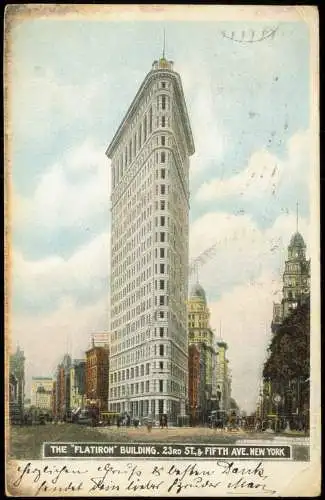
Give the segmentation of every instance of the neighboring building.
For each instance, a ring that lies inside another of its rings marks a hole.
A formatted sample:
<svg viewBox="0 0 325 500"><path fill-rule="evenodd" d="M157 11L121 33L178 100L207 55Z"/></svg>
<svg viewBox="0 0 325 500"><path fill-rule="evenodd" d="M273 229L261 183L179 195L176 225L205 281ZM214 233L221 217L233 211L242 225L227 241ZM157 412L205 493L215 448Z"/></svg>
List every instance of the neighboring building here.
<svg viewBox="0 0 325 500"><path fill-rule="evenodd" d="M108 332L96 332L98 333L93 333L91 336L91 346L104 347L109 348L109 341L110 337Z"/></svg>
<svg viewBox="0 0 325 500"><path fill-rule="evenodd" d="M199 399L200 393L200 382L201 362L200 351L198 347L194 344L189 345L188 358L188 376L189 380L188 385L188 398L190 421L192 425L198 422L198 414L200 403Z"/></svg>
<svg viewBox="0 0 325 500"><path fill-rule="evenodd" d="M111 161L111 182L112 186L111 205L111 295L110 410L118 412L128 411L134 416L168 414L169 422L175 422L178 415L185 415L185 403L187 395L188 365L187 313L186 304L188 285L189 178L189 158L194 152L194 144L180 77L173 69L173 63L163 58L153 63L152 69L145 78L106 152Z"/></svg>
<svg viewBox="0 0 325 500"><path fill-rule="evenodd" d="M56 416L61 419L65 418L69 412L71 408L70 403L70 378L71 358L69 354L66 354L61 362L58 366L57 370L56 387Z"/></svg>
<svg viewBox="0 0 325 500"><path fill-rule="evenodd" d="M57 380L55 380L53 381L52 396L52 415L55 416L57 415Z"/></svg>
<svg viewBox="0 0 325 500"><path fill-rule="evenodd" d="M70 408L73 409L81 408L84 406L84 402L86 391L86 360L82 359L74 360L72 365L70 368Z"/></svg>
<svg viewBox="0 0 325 500"><path fill-rule="evenodd" d="M54 381L51 377L32 377L31 392L31 406L36 408L53 411L52 410L53 385Z"/></svg>
<svg viewBox="0 0 325 500"><path fill-rule="evenodd" d="M17 377L13 374L15 373L10 372L9 377L9 403L13 404L14 403L17 401L18 393L18 382Z"/></svg>
<svg viewBox="0 0 325 500"><path fill-rule="evenodd" d="M93 347L86 351L86 395L88 402L96 403L99 407L101 411L107 411L108 409L109 372L109 349L102 347L93 346Z"/></svg>
<svg viewBox="0 0 325 500"><path fill-rule="evenodd" d="M205 291L198 282L192 289L188 303L188 326L189 336L188 334L189 349L192 345L196 345L199 351L202 364L200 383L200 392L199 397L200 403L201 417L202 421L206 421L208 414L211 410L216 409L217 398L216 397L216 352L214 346L214 333L210 327L209 321L210 319L210 312L207 303ZM190 378L191 374L189 374L189 383L193 383Z"/></svg>
<svg viewBox="0 0 325 500"><path fill-rule="evenodd" d="M31 399L29 398L25 398L24 405L24 409L25 411L29 409L31 406Z"/></svg>
<svg viewBox="0 0 325 500"><path fill-rule="evenodd" d="M306 245L302 236L298 230L298 213L297 216L297 229L291 238L288 247L283 276L282 301L273 305L273 317L271 327L273 334L272 342L269 351L268 358L265 363L263 372L264 378L264 389L262 395L262 415L275 418L276 414L285 417L293 428L300 428L304 420L308 427L308 418L310 394L310 322L309 318L310 312L310 259L306 259ZM275 358L278 366L278 357L283 355L284 368L280 371L273 369ZM278 347L284 337L288 336L287 343L280 350ZM299 355L306 356L306 360L302 361ZM289 359L285 346L287 346L290 353ZM285 330L279 330L283 325ZM298 315L294 314L298 308ZM299 362L294 358L298 356ZM276 403L275 396L278 400Z"/></svg>
<svg viewBox="0 0 325 500"><path fill-rule="evenodd" d="M211 402L208 398L209 394L206 390L206 370L207 348L203 342L199 344L190 344L188 349L189 361L189 377L188 410L191 425L206 423L209 411L211 411Z"/></svg>
<svg viewBox="0 0 325 500"><path fill-rule="evenodd" d="M297 308L298 303L302 302L309 297L310 289L310 260L306 260L306 246L302 235L297 231L291 238L288 248L288 256L285 262L285 267L283 275L283 297L281 303L274 303L273 310L273 316L272 329L274 333L276 329L289 314L293 309Z"/></svg>
<svg viewBox="0 0 325 500"><path fill-rule="evenodd" d="M229 361L227 358L227 370L225 382L225 391L224 402L225 408L228 412L231 407L231 400L232 380L232 371L229 366Z"/></svg>
<svg viewBox="0 0 325 500"><path fill-rule="evenodd" d="M25 361L24 352L17 346L16 352L10 356L9 369L9 412L10 418L12 422L18 422L22 421L23 417L24 410L25 390Z"/></svg>
<svg viewBox="0 0 325 500"><path fill-rule="evenodd" d="M223 410L228 411L230 406L231 388L231 376L230 371L228 366L229 362L226 356L228 347L226 342L219 338L216 343L217 356L216 369L217 394L217 398L219 409Z"/></svg>

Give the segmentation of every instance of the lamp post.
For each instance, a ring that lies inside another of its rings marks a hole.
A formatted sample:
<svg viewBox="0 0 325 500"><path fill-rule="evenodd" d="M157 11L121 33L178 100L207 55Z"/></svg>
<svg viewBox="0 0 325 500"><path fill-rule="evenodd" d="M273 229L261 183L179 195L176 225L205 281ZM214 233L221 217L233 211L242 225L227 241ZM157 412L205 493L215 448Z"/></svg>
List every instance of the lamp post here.
<svg viewBox="0 0 325 500"><path fill-rule="evenodd" d="M273 399L274 405L275 403L276 413L275 430L276 433L278 430L278 408L280 403L282 399L280 395L278 394L274 394Z"/></svg>

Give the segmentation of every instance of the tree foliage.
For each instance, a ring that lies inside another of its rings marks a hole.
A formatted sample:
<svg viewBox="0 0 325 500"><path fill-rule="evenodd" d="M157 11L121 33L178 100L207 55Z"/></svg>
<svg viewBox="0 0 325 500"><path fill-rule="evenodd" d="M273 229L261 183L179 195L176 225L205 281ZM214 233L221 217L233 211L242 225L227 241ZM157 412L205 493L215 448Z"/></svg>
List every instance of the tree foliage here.
<svg viewBox="0 0 325 500"><path fill-rule="evenodd" d="M308 302L301 304L284 320L282 324L275 333L268 349L268 358L264 364L263 377L273 382L280 384L286 384L287 381L301 377L308 378L310 371L310 303L308 299Z"/></svg>

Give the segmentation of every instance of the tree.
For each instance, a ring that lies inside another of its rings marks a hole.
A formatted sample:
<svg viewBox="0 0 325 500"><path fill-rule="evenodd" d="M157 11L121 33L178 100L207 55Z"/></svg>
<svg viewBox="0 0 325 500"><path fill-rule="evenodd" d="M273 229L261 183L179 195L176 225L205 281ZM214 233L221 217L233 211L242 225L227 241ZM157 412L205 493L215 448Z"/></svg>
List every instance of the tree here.
<svg viewBox="0 0 325 500"><path fill-rule="evenodd" d="M263 374L264 379L269 380L272 385L273 392L279 392L284 395L293 393L293 388L299 395L294 397L298 398L297 406L309 405L309 386L310 364L310 303L309 299L305 303L299 304L297 308L289 315L277 329L272 339L268 349L268 357L264 365Z"/></svg>

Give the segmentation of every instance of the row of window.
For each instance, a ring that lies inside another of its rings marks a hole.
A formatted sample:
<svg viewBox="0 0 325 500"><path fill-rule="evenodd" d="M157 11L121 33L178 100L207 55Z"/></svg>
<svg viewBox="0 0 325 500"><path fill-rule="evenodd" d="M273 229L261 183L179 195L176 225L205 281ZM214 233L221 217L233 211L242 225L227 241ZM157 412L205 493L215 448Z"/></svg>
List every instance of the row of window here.
<svg viewBox="0 0 325 500"><path fill-rule="evenodd" d="M141 286L142 282L138 278L131 281L120 291L114 294L113 297L112 303L122 300L132 293L133 297L127 305L130 305L141 299L143 297L151 293L151 282L148 283ZM155 258L164 258L169 255L169 250L163 247L155 248ZM158 282L159 281L155 280L155 290L159 289L162 290L168 289L168 280L164 280L160 279L158 287ZM148 259L144 257L144 261L142 263L144 266L146 261L148 262ZM156 274L158 271L158 267L155 267ZM137 288L138 288L134 293L133 291ZM150 259L151 257L151 251L150 253Z"/></svg>
<svg viewBox="0 0 325 500"><path fill-rule="evenodd" d="M137 214L138 215L140 211L140 207L146 209L142 211L141 218L137 220L137 227L139 227L139 223L146 219L146 216L152 215L148 209L147 204L151 199L149 191L144 196L140 197L141 203L140 202L134 207L137 198L134 194L132 201L128 202L131 205L128 207L132 211L124 210L125 217L122 219L118 217L118 214L114 214L114 220L119 220L119 225L113 227L112 236L115 240L119 235L124 233L125 229L125 224L132 224L132 232L136 231L135 230L135 226L134 215ZM166 179L166 172L165 168L160 168L160 179ZM149 185L151 187L151 175L147 182L142 185L142 189L149 189ZM161 156L161 163L166 163L166 154L163 150L160 154ZM156 174L157 179L159 171L157 169Z"/></svg>
<svg viewBox="0 0 325 500"><path fill-rule="evenodd" d="M128 219L121 222L112 235L113 242L117 240L119 234L123 235L124 232L127 239L131 235L133 235L132 240L126 241L121 249L121 241L116 242L113 248L114 256L112 260L112 267L123 260L126 255L132 251L133 251L132 260L141 255L140 247L134 249L134 243L136 239L136 230L140 231L140 234L143 235L143 230L141 225L145 220L151 216L151 204L146 211L142 211L135 222L133 214L133 220L130 213ZM169 203L164 200L155 201L155 209L157 210L165 211L166 206L168 210ZM151 232L151 221L149 221L145 229L146 233ZM165 226L165 216L161 216L160 221L160 225ZM157 226L159 220L156 216L155 221L155 225Z"/></svg>
<svg viewBox="0 0 325 500"><path fill-rule="evenodd" d="M152 107L150 107L148 114L145 114L143 120L139 125L138 130L134 132L133 137L129 139L128 144L124 146L124 151L120 154L119 158L115 160L115 164L112 169L112 183L114 188L115 186L123 176L125 171L134 159L153 130L153 114ZM156 124L157 128L161 127L164 128L168 125L168 117L164 115L156 117ZM160 96L165 98L161 102L161 109L166 110L167 96ZM165 137L163 141L165 145Z"/></svg>
<svg viewBox="0 0 325 500"><path fill-rule="evenodd" d="M131 318L130 316L128 320L125 314L124 316L114 319L111 323L111 329L115 330L116 329L123 325L128 325L126 324L132 323ZM152 322L151 321L150 314L143 314L135 321L139 324L138 328L147 325ZM134 319L138 317L134 313Z"/></svg>
<svg viewBox="0 0 325 500"><path fill-rule="evenodd" d="M111 373L110 378L110 383L114 383L126 380L132 379L136 378L140 376L149 375L150 371L150 363L146 363L146 365L143 364L139 366L133 367L129 369L123 370L119 372Z"/></svg>
<svg viewBox="0 0 325 500"><path fill-rule="evenodd" d="M131 383L129 388L124 385L112 388L110 388L110 398L128 397L137 394L142 394L152 392L158 392L163 393L164 391L176 393L180 393L181 386L177 382L173 381L159 379L151 381L147 380L145 382ZM152 391L150 391L150 381L152 384Z"/></svg>
<svg viewBox="0 0 325 500"><path fill-rule="evenodd" d="M147 359L152 355L159 356L160 348L152 346L147 343L143 346L123 353L122 346L122 342L118 342L117 344L111 346L111 353L112 355L110 363L110 370L113 372L129 365L134 365L143 359ZM174 361L175 365L187 367L187 361L186 350L183 344L180 340L186 341L186 329L181 329L177 333L172 330L170 334L176 343L179 344L182 350L174 344L168 345L164 351L164 356L171 356ZM159 329L160 335L167 335L167 329L165 326L165 330ZM121 338L121 331L115 332L119 339ZM158 333L157 328L154 328L154 334ZM147 329L147 335L151 332L150 328ZM115 357L119 352L121 354Z"/></svg>

